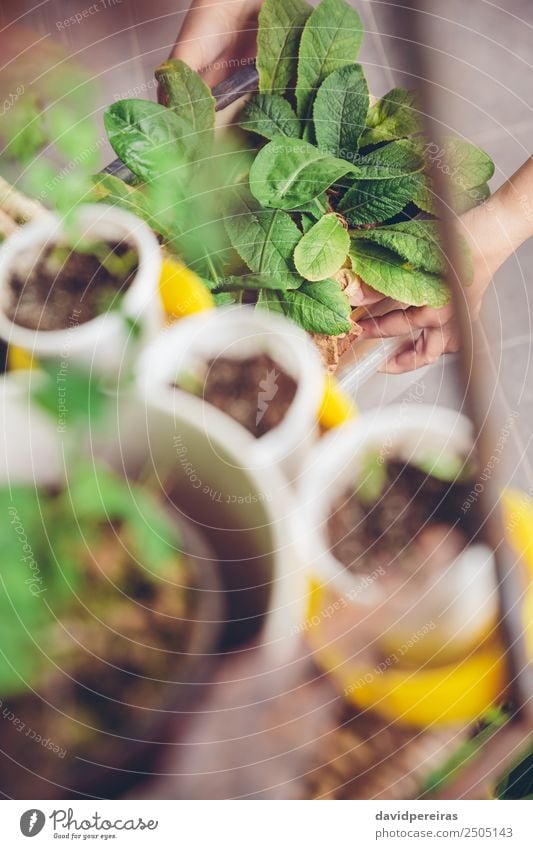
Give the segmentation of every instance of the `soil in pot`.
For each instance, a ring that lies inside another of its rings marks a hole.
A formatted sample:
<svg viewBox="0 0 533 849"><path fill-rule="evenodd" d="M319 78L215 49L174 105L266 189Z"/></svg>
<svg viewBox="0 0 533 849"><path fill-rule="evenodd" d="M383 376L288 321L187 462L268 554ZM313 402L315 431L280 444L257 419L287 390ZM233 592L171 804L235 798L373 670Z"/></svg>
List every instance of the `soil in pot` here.
<svg viewBox="0 0 533 849"><path fill-rule="evenodd" d="M263 436L281 423L294 399L297 389L297 382L289 375L266 352L242 359L220 357L208 360L202 370L193 374L182 374L176 383L175 387L196 395L224 412L244 427L256 438Z"/></svg>
<svg viewBox="0 0 533 849"><path fill-rule="evenodd" d="M23 327L42 331L63 329L87 322L110 309L116 309L120 300L134 279L138 265L138 257L134 249L126 242L104 241L88 245L83 249L72 249L65 245L54 245L45 247L36 258L34 254L17 256L17 265L9 281L7 289L8 295L4 310L10 320Z"/></svg>
<svg viewBox="0 0 533 849"><path fill-rule="evenodd" d="M440 473L435 466L431 474L424 465L420 467L398 460L381 461L380 457L372 452L365 459L360 477L355 486L347 488L336 500L328 519L327 530L332 553L346 568L355 574L368 574L379 568L384 569L384 580L402 580L424 564L423 575L425 580L431 580L439 570L450 564L470 542L479 530L475 523L472 511L463 509L472 490L472 477L462 462L454 458Z"/></svg>
<svg viewBox="0 0 533 849"><path fill-rule="evenodd" d="M0 750L11 759L9 768L2 769L1 790L11 796L25 798L25 794L43 797L90 793L114 795L136 779L135 770L144 771L167 734L170 722L182 706L190 707L190 696L201 654L196 618L209 629L203 597L209 588L194 560L195 548L188 539L187 550L194 552L186 558L172 544L165 554L157 534L172 521L168 518L153 530L151 540L122 515L104 522L85 513L86 501L78 501L81 530L76 533L65 512L62 493L39 492L36 497L46 506L47 528L53 541L53 557L46 557L46 543L31 531L31 514L24 507L24 498L19 491L14 497L11 530L18 544L30 544L32 563L24 563L29 583L22 584L16 608L30 633L15 631L5 652L16 666L17 650L32 661L21 671L21 680L9 681L7 669L1 669ZM15 587L13 571L5 561L2 571L11 587ZM116 488L105 506L112 507L125 494ZM196 542L196 551L204 569L207 549ZM88 489L77 494L82 499L95 495ZM53 512L62 514L61 524L54 524ZM192 664L187 652L200 652ZM157 521L153 514L145 517L147 524ZM172 542L179 545L177 529ZM11 567L21 568L19 558Z"/></svg>

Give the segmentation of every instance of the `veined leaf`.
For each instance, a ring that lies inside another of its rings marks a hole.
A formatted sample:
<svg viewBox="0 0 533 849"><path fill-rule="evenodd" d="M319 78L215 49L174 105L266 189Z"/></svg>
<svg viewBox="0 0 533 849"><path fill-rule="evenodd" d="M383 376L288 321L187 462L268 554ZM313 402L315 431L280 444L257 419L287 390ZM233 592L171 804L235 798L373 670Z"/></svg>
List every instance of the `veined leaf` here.
<svg viewBox="0 0 533 849"><path fill-rule="evenodd" d="M461 214L486 199L491 194L487 182L494 175L494 163L487 154L475 145L455 137L445 137L441 148L435 143L425 144L424 153L427 161L442 170L449 180L449 190L452 208L457 214ZM436 212L435 196L431 178L426 176L424 184L420 186L413 200L419 208L432 213Z"/></svg>
<svg viewBox="0 0 533 849"><path fill-rule="evenodd" d="M143 181L149 181L153 173L154 162L160 162L167 158L169 168L186 161L186 147L185 140L193 134L192 128L169 109L147 100L130 99L116 102L109 107L104 114L104 124L110 142L115 152L131 171Z"/></svg>
<svg viewBox="0 0 533 849"><path fill-rule="evenodd" d="M357 178L341 200L338 207L351 225L373 223L389 219L401 212L408 202L412 200L420 183L423 179L422 171L424 162L415 144L407 140L398 140L390 143L364 156L358 158L354 170Z"/></svg>
<svg viewBox="0 0 533 849"><path fill-rule="evenodd" d="M305 119L311 116L314 97L317 90L329 74L346 65L352 64L356 61L362 38L363 31L361 21L356 11L343 0L324 0L315 8L306 22L300 43L296 95L299 116Z"/></svg>
<svg viewBox="0 0 533 849"><path fill-rule="evenodd" d="M438 309L448 303L450 296L448 288L442 279L436 275L420 270L413 269L410 265L405 263L394 253L376 244L355 240L352 244L350 255L353 270L370 286L385 295L406 304L417 306L427 305Z"/></svg>
<svg viewBox="0 0 533 849"><path fill-rule="evenodd" d="M420 131L421 124L417 93L401 88L395 88L371 106L368 112L366 123L367 128L360 138L360 146L363 147L397 139L404 138Z"/></svg>
<svg viewBox="0 0 533 849"><path fill-rule="evenodd" d="M422 220L420 221L408 221L367 230L354 231L351 238L374 242L400 255L404 261L411 263L414 267L436 274L443 273L447 267L440 243L440 236L437 222L430 220Z"/></svg>
<svg viewBox="0 0 533 849"><path fill-rule="evenodd" d="M321 218L300 240L294 252L294 260L296 268L300 275L310 281L319 281L333 276L341 267L346 259L350 245L350 237L338 216L334 212Z"/></svg>
<svg viewBox="0 0 533 849"><path fill-rule="evenodd" d="M313 115L316 139L319 147L331 154L352 161L358 146L359 138L364 129L369 102L368 86L361 65L354 64L343 67L332 73L324 80L317 93L314 105Z"/></svg>
<svg viewBox="0 0 533 849"><path fill-rule="evenodd" d="M270 140L278 136L283 136L295 138L299 138L301 126L298 118L288 101L280 95L260 94L246 104L241 114L239 125L247 131L256 133Z"/></svg>
<svg viewBox="0 0 533 849"><path fill-rule="evenodd" d="M294 251L300 240L301 236L299 229L288 214L281 210L263 210L246 192L240 192L237 197L237 202L232 214L226 218L226 227L231 243L241 258L251 270L257 274L270 276L274 281L278 281L280 289L299 287L301 280L294 270L292 260Z"/></svg>
<svg viewBox="0 0 533 849"><path fill-rule="evenodd" d="M408 175L403 177L381 180L357 180L344 196L338 206L338 210L342 213L352 227L361 224L369 224L385 221L399 214L409 202L413 200L420 184L420 175Z"/></svg>
<svg viewBox="0 0 533 849"><path fill-rule="evenodd" d="M350 319L351 308L347 298L341 290L338 283L332 280L325 280L320 282L303 284L298 290L289 291L278 296L284 312L291 319L310 332L333 335L337 335L350 331L352 327Z"/></svg>
<svg viewBox="0 0 533 849"><path fill-rule="evenodd" d="M494 162L483 150L471 143L456 137L446 137L443 141L442 150L436 151L432 150L438 145L427 145L426 150L426 157L430 160L434 157L439 165L450 178L452 194L457 195L489 181L494 174Z"/></svg>
<svg viewBox="0 0 533 849"><path fill-rule="evenodd" d="M458 216L483 202L490 196L491 192L490 188L487 183L469 189L465 191L451 196L451 208ZM412 201L423 211L433 214L437 214L436 194L431 181L426 175L424 181L420 181Z"/></svg>
<svg viewBox="0 0 533 849"><path fill-rule="evenodd" d="M431 220L412 220L384 226L368 230L352 231L352 240L371 241L398 254L405 261L411 264L414 268L423 270L434 274L443 274L446 270L446 263L441 244L440 232L438 222ZM457 233L458 243L460 247L464 281L468 283L472 278L473 271L469 248L463 236Z"/></svg>
<svg viewBox="0 0 533 849"><path fill-rule="evenodd" d="M340 178L353 170L353 166L347 162L324 153L305 141L289 139L276 139L265 146L258 154L250 170L250 188L254 196L263 206L286 209L296 209L305 205L316 198Z"/></svg>
<svg viewBox="0 0 533 849"><path fill-rule="evenodd" d="M383 180L415 173L422 172L424 168L424 160L418 148L414 142L405 139L401 139L385 145L363 156L358 156L355 163L357 176L362 179Z"/></svg>
<svg viewBox="0 0 533 849"><path fill-rule="evenodd" d="M259 89L262 94L282 93L296 75L298 51L298 47L304 25L313 9L303 0L265 0L259 14L259 24L257 40L257 67L259 74Z"/></svg>
<svg viewBox="0 0 533 849"><path fill-rule="evenodd" d="M182 61L177 59L169 59L160 66L155 72L155 76L163 92L165 104L170 109L180 118L190 125L196 135L186 142L189 150L194 149L197 154L201 151L203 156L208 156L214 139L215 113L215 100L209 88L199 74Z"/></svg>
<svg viewBox="0 0 533 849"><path fill-rule="evenodd" d="M262 289L259 293L256 305L256 309L263 309L283 315L285 314L276 292L266 289Z"/></svg>

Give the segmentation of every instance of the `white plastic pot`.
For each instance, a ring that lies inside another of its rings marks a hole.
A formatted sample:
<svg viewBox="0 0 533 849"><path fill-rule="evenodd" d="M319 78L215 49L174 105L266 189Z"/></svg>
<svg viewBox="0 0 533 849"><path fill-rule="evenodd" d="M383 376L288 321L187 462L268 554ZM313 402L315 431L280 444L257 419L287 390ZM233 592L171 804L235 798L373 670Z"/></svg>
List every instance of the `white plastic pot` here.
<svg viewBox="0 0 533 849"><path fill-rule="evenodd" d="M129 345L131 331L124 319L117 311L111 311L84 323L58 330L34 330L18 325L9 319L4 311L9 280L19 256L35 255L36 261L43 248L61 241L64 226L56 215L48 214L20 228L4 242L0 249L0 336L8 343L26 349L38 358L57 358L64 361L70 360L102 374L117 374L129 361L129 352L133 346ZM100 204L81 206L76 223L80 238L126 241L136 250L139 260L138 270L122 301L123 314L138 323L145 338L153 337L163 325L164 319L162 306L158 293L161 264L161 252L156 238L146 224L133 215L117 208Z"/></svg>
<svg viewBox="0 0 533 849"><path fill-rule="evenodd" d="M51 485L57 481L58 469L61 465L61 442L57 428L52 418L34 404L31 398L31 387L42 377L36 371L17 371L7 373L0 378L0 481L8 481L12 483L30 483L36 481L45 485Z"/></svg>
<svg viewBox="0 0 533 849"><path fill-rule="evenodd" d="M362 680L361 675L383 674L384 669L375 669L377 661L366 654L368 646L378 644L378 654L393 666L418 663L441 664L472 649L489 634L497 618L497 599L492 552L482 544L471 545L433 582L424 581L423 568L393 589L378 571L355 575L345 568L331 552L327 529L328 518L337 499L358 480L363 459L371 449L381 452L384 460L397 459L407 463L453 455L468 458L472 450L471 424L461 415L449 409L414 404L393 406L367 413L354 423L331 432L310 457L299 488L300 516L299 540L309 575L320 598L316 597L311 622L307 622L310 641L319 654L325 652L330 660L326 663L343 682Z"/></svg>
<svg viewBox="0 0 533 849"><path fill-rule="evenodd" d="M317 435L317 414L323 393L324 373L318 353L306 333L284 318L245 306L238 306L210 311L179 321L163 332L144 353L139 362L138 380L141 395L149 405L179 419L186 419L203 432L207 439L214 437L239 457L242 469L261 469L276 464L290 480L296 478ZM172 386L182 373L194 373L209 359L219 356L239 359L259 353L268 353L277 364L297 382L296 396L280 425L257 439L223 412L202 400Z"/></svg>

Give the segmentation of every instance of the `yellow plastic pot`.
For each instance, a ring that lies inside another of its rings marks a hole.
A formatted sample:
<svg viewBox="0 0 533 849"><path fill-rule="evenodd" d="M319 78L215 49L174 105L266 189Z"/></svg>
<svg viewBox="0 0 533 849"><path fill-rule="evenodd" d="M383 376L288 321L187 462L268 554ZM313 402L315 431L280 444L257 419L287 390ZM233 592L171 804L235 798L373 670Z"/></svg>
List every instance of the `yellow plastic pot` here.
<svg viewBox="0 0 533 849"><path fill-rule="evenodd" d="M381 672L348 661L333 650L331 643L321 644L320 625L324 611L331 607L331 599L325 589L314 583L310 593L307 622L307 633L317 661L340 685L346 698L362 709L372 709L389 720L417 726L439 725L471 722L485 712L491 705L505 697L507 686L507 670L503 647L497 634L458 662L438 666L432 665L414 669L395 665ZM502 499L505 523L509 541L526 566L530 583L526 593L522 612L526 643L531 658L533 658L533 501L519 491L506 491Z"/></svg>

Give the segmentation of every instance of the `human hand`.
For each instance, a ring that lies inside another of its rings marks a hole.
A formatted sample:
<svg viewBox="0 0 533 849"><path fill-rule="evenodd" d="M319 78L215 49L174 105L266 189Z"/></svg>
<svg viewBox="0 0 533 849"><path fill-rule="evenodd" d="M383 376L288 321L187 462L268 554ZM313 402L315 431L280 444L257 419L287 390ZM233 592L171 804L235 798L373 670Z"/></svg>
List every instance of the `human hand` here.
<svg viewBox="0 0 533 849"><path fill-rule="evenodd" d="M256 52L257 17L263 0L193 0L170 57L180 59L201 73L208 85L212 86L228 76L228 68L237 67L236 63L253 58Z"/></svg>

